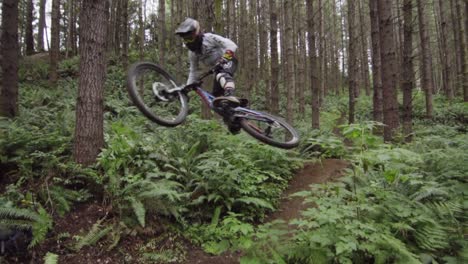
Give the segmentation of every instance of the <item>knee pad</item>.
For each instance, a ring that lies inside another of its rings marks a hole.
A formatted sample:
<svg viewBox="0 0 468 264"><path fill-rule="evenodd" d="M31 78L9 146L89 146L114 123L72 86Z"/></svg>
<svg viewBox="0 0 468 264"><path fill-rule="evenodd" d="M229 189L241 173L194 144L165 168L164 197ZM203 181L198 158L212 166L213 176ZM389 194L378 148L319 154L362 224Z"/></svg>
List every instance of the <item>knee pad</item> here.
<svg viewBox="0 0 468 264"><path fill-rule="evenodd" d="M216 79L217 81L223 89L234 89L235 87L234 81L231 75L227 73L221 72L216 75Z"/></svg>

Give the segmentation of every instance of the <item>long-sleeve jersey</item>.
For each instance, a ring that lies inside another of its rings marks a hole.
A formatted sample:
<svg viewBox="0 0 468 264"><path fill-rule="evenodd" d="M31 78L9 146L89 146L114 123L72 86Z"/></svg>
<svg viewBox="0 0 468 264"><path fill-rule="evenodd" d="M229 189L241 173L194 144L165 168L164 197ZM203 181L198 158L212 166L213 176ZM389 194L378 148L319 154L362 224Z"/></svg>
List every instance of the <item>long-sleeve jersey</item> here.
<svg viewBox="0 0 468 264"><path fill-rule="evenodd" d="M200 62L207 66L214 67L219 60L227 50L232 50L230 51L236 52L237 46L234 42L228 39L218 35L210 33L205 33L203 36L202 46L199 53L191 51L189 52L190 66L190 70L188 79L186 84L190 84L196 81L200 75Z"/></svg>

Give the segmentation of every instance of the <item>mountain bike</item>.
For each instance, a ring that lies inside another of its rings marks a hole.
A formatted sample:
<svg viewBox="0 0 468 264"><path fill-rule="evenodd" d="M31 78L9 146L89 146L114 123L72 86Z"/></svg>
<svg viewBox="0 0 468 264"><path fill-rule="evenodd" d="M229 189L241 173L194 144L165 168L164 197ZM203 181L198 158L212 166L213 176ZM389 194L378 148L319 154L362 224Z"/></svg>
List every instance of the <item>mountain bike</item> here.
<svg viewBox="0 0 468 264"><path fill-rule="evenodd" d="M161 67L151 62L138 62L130 66L127 77L127 90L132 101L139 110L149 119L157 124L169 127L174 127L184 122L189 112L189 93L193 91L197 93L205 104L216 113L222 117L231 133L236 134L242 129L253 137L262 142L279 148L290 149L296 147L299 143L299 137L297 131L283 119L264 112L257 111L247 108L248 102L246 99L240 99L241 105L233 105L228 101L223 101L213 104L214 96L208 92L202 89L203 79L215 72L222 65L219 64L199 77L199 81L188 85L183 86L177 85L173 77Z"/></svg>

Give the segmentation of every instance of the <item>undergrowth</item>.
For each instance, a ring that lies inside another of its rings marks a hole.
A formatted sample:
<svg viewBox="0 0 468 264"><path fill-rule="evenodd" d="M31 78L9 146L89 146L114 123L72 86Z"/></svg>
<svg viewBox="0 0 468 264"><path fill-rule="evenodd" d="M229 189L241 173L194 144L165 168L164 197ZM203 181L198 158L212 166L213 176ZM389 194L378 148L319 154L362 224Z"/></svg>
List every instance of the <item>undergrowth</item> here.
<svg viewBox="0 0 468 264"><path fill-rule="evenodd" d="M308 120L295 123L303 139L296 151L279 150L259 143L244 134L232 136L219 120L201 120L199 104L192 104L191 114L183 125L175 128L166 128L149 123L129 102L124 85L124 72L114 64L109 67L106 88L105 115L105 145L94 167L84 168L74 163L72 157L77 65L77 57L62 62L59 68L62 77L57 88L48 87L46 82L31 83L36 79L44 79L47 74L43 64L34 69L21 69L20 116L14 119L0 119L0 231L8 229L31 234L30 249L48 240L68 240L68 250L77 252L104 239L107 251L116 248L123 237L154 229L158 219L165 219L184 236L211 254L220 254L228 250L239 250L243 252L241 263L458 263L467 262L468 248L465 240L467 215L466 211L468 148L467 124L468 114L466 103L435 98L435 117L431 121L425 118L421 95L415 94L414 142L407 144L384 144L375 131L381 124L364 121L371 118L371 99L361 96L356 106L357 124L345 125L346 97L332 97L322 107L320 130L312 130ZM279 198L295 171L301 168L304 162L325 158L348 159L352 165L338 181L313 186L312 190L294 194L305 198L306 202L314 205L303 211L301 217L291 222L297 228L291 229L283 222L264 223L265 216L276 209ZM66 216L78 203L97 199L109 212L81 234L52 234L54 220ZM140 261L177 261L183 258L182 246L154 252L156 242L152 240L140 248ZM43 259L48 263L56 263L58 255L50 251ZM334 129L338 127L342 128L337 135ZM265 107L260 99L256 104Z"/></svg>

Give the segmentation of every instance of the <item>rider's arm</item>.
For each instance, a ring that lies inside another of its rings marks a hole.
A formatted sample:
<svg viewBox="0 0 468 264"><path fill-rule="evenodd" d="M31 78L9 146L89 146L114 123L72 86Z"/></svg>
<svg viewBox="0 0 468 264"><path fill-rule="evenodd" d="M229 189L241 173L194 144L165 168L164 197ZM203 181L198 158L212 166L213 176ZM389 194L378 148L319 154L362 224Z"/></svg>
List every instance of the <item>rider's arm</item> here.
<svg viewBox="0 0 468 264"><path fill-rule="evenodd" d="M215 41L223 50L225 53L228 49L229 50L233 52L236 52L238 46L231 40L215 34L212 34L212 36Z"/></svg>
<svg viewBox="0 0 468 264"><path fill-rule="evenodd" d="M187 81L187 85L195 82L198 81L198 77L200 74L199 63L199 59L197 55L194 52L190 51L189 53L190 67L189 76Z"/></svg>

